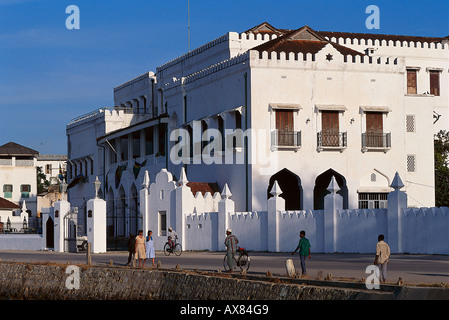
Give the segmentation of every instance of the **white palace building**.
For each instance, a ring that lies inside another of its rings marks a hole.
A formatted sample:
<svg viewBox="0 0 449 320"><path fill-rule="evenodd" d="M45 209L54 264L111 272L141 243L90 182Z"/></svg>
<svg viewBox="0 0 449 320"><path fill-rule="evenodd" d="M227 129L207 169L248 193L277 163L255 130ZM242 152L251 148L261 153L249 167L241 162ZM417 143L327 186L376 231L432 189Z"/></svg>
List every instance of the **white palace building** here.
<svg viewBox="0 0 449 320"><path fill-rule="evenodd" d="M431 207L435 205L433 144L436 131L449 129L449 37L423 37L316 31L307 25L295 30L278 29L265 22L242 33L230 32L157 68L114 88L114 106L100 109L73 119L67 126L68 148L67 176L68 198L72 206L77 206L81 216L86 215L86 202L95 195L93 182L97 175L102 183L99 195L107 202L108 231L124 237L139 227L139 195L146 170L151 183L162 169L167 169L177 182L183 166L193 193L220 192L228 183L237 212L265 210L274 182L278 182L287 210L321 210L333 175L340 188L338 192L343 197L343 209L385 208L393 177L398 172L405 186L409 207Z"/></svg>

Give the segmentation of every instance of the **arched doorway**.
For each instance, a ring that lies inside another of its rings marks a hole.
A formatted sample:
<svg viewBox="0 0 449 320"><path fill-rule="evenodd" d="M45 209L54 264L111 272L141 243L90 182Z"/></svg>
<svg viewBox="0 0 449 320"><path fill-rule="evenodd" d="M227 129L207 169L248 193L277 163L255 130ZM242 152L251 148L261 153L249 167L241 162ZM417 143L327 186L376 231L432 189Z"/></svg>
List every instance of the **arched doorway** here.
<svg viewBox="0 0 449 320"><path fill-rule="evenodd" d="M340 174L333 169L329 169L323 173L318 176L315 181L314 194L314 210L324 210L324 197L329 193L327 189L330 183L332 176L334 176L340 188L340 189L337 193L343 197L343 209L348 209L348 190L346 184L346 179Z"/></svg>
<svg viewBox="0 0 449 320"><path fill-rule="evenodd" d="M295 174L288 169L284 168L272 176L269 181L269 185L267 191L267 197L268 199L272 197L270 193L275 181L277 181L282 191L281 197L285 200L285 210L302 210L303 196L301 182L301 180L298 175Z"/></svg>
<svg viewBox="0 0 449 320"><path fill-rule="evenodd" d="M126 234L126 195L123 186L121 186L119 190L118 197L117 205L116 218L117 216L116 223L117 221L116 228L116 235L119 237L124 237Z"/></svg>
<svg viewBox="0 0 449 320"><path fill-rule="evenodd" d="M48 217L48 219L46 223L46 248L54 248L54 223L52 218L50 217Z"/></svg>
<svg viewBox="0 0 449 320"><path fill-rule="evenodd" d="M138 201L138 194L137 189L134 183L133 183L131 188L130 191L129 207L129 217L128 215L129 223L129 233L126 235L128 236L130 232L136 235L138 231L141 227L141 222L140 215L138 211L139 202Z"/></svg>

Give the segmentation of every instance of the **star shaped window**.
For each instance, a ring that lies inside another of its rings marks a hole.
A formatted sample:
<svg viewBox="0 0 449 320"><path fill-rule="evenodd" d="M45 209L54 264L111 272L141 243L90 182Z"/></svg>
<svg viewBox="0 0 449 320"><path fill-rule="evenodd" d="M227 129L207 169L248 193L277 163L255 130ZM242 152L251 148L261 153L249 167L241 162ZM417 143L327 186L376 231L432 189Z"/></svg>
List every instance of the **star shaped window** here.
<svg viewBox="0 0 449 320"><path fill-rule="evenodd" d="M329 54L326 55L326 60L330 61L333 60L333 55L329 53Z"/></svg>

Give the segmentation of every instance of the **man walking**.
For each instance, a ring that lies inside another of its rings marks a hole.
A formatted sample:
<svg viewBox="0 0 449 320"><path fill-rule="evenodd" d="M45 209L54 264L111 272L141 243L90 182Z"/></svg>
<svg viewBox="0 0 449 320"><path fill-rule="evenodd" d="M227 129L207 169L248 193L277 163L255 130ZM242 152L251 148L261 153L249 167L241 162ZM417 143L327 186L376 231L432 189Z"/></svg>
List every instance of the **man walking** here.
<svg viewBox="0 0 449 320"><path fill-rule="evenodd" d="M309 259L311 258L310 249L311 246L309 241L305 236L305 231L300 231L300 239L299 243L297 247L292 254L292 255L296 254L294 253L299 250L300 259L302 271L302 277L306 276L306 267L305 260L308 255Z"/></svg>
<svg viewBox="0 0 449 320"><path fill-rule="evenodd" d="M236 236L232 234L232 230L227 228L226 233L227 236L224 243L227 249L227 263L229 267L229 272L232 272L234 267L235 256L236 248L237 250L237 245L239 242Z"/></svg>
<svg viewBox="0 0 449 320"><path fill-rule="evenodd" d="M387 243L383 241L385 236L381 233L378 237L378 242L376 246L376 254L375 258L374 263L379 269L380 273L379 277L380 283L385 283L387 275L387 266L389 262L390 251L390 247Z"/></svg>
<svg viewBox="0 0 449 320"><path fill-rule="evenodd" d="M135 237L132 232L129 237L127 245L128 245L128 252L129 252L127 265L128 267L133 259L135 251Z"/></svg>

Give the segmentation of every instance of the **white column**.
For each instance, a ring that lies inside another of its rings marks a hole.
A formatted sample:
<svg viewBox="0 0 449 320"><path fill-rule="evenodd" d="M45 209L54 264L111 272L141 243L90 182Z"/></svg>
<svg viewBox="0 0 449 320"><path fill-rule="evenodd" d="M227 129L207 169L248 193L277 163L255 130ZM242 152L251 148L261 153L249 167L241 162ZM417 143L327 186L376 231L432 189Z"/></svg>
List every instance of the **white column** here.
<svg viewBox="0 0 449 320"><path fill-rule="evenodd" d="M280 246L279 223L279 212L285 210L285 200L279 196L283 193L277 181L275 181L272 188L273 189L269 192L274 196L267 200L268 229L268 235L267 239L268 243L268 251L275 252L280 251Z"/></svg>
<svg viewBox="0 0 449 320"><path fill-rule="evenodd" d="M92 253L102 253L106 252L107 248L106 233L107 226L106 225L106 201L99 199L92 199L87 202L87 234L88 240L91 244L91 249Z"/></svg>
<svg viewBox="0 0 449 320"><path fill-rule="evenodd" d="M398 253L402 252L402 223L401 219L403 214L402 209L407 208L407 194L400 190L404 185L397 171L390 187L394 189L387 197L388 204L387 223L387 235L385 240L389 245L392 253Z"/></svg>
<svg viewBox="0 0 449 320"><path fill-rule="evenodd" d="M332 253L336 252L337 240L337 218L338 210L342 210L343 206L343 200L342 196L337 193L340 189L336 181L334 176L333 176L327 190L331 193L326 195L324 199L324 252L328 253Z"/></svg>
<svg viewBox="0 0 449 320"><path fill-rule="evenodd" d="M229 213L235 212L235 205L234 201L229 198L233 195L232 194L227 184L226 183L221 194L222 199L218 202L218 246L217 250L224 249L224 243L226 236L226 230L229 226L228 223Z"/></svg>
<svg viewBox="0 0 449 320"><path fill-rule="evenodd" d="M65 247L64 242L65 234L64 217L70 210L70 203L65 200L62 200L55 203L54 208L54 248L55 252L64 252Z"/></svg>
<svg viewBox="0 0 449 320"><path fill-rule="evenodd" d="M149 225L149 182L149 175L147 170L146 169L144 176L143 182L142 184L142 188L139 193L140 201L140 208L139 206L140 213L142 217L142 228L144 235L148 235Z"/></svg>
<svg viewBox="0 0 449 320"><path fill-rule="evenodd" d="M182 246L184 250L190 249L188 246L189 244L185 242L185 217L184 212L186 212L190 206L189 205L189 201L192 197L192 193L190 187L186 186L188 182L184 167L181 168L180 178L177 184L177 188L174 190L175 194L176 204L176 220L175 229L177 233Z"/></svg>

